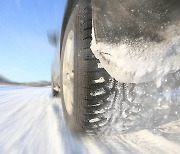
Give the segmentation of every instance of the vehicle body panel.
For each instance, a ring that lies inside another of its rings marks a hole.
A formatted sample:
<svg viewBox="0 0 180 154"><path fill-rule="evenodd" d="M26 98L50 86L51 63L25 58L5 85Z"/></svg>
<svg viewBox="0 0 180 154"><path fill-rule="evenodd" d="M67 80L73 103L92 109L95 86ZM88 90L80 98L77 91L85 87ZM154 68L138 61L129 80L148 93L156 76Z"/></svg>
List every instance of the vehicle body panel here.
<svg viewBox="0 0 180 154"><path fill-rule="evenodd" d="M53 64L52 62L51 75L52 85L54 90L57 91L59 91L60 83L60 53L58 49L55 54Z"/></svg>
<svg viewBox="0 0 180 154"><path fill-rule="evenodd" d="M113 44L119 43L124 38L131 40L136 40L134 39L142 38L146 41L160 42L165 39L164 32L168 27L179 24L180 20L180 0L93 0L93 24L95 33L95 37L97 42L101 42Z"/></svg>

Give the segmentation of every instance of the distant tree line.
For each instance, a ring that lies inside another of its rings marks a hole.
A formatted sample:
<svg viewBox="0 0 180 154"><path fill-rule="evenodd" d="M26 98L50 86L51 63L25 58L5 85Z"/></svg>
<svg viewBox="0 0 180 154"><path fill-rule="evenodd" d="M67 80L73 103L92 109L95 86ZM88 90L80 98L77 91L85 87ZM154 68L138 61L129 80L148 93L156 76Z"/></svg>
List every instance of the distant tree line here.
<svg viewBox="0 0 180 154"><path fill-rule="evenodd" d="M22 82L24 83L16 82L12 81L6 78L1 75L0 76L0 84L3 85L7 85L5 84L11 85L15 85L30 86L36 87L45 86L50 86L51 84L51 82L49 81L44 81L30 82Z"/></svg>

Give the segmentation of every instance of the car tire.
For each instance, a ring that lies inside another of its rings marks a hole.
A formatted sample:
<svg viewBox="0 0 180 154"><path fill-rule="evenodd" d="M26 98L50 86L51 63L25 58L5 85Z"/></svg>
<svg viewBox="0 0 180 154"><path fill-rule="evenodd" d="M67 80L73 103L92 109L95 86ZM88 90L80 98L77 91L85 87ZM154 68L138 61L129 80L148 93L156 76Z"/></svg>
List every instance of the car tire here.
<svg viewBox="0 0 180 154"><path fill-rule="evenodd" d="M107 130L112 120L113 110L117 101L116 100L120 94L120 89L117 81L108 74L105 69L100 66L99 60L95 57L90 48L91 44L92 36L91 37L92 29L92 7L91 0L87 0L75 6L70 16L64 35L61 52L61 68L60 73L61 77L60 82L62 105L65 120L69 128L75 132L78 133L99 134ZM65 83L67 74L65 65L68 60L65 53L70 51L66 48L70 48L73 58L73 79L71 79L72 85L70 92L66 94L67 92ZM72 93L72 99L67 99L69 98ZM74 35L69 36L71 32ZM67 42L72 39L71 43Z"/></svg>

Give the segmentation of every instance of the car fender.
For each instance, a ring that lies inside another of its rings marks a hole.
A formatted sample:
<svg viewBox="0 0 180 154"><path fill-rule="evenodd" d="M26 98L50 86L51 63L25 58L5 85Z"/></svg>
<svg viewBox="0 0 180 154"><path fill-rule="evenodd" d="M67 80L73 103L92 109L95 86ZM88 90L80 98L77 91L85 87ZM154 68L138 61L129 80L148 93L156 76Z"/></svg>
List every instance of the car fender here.
<svg viewBox="0 0 180 154"><path fill-rule="evenodd" d="M97 42L101 42L113 44L119 43L123 39L127 39L134 40L139 38L143 38L146 41L160 42L164 40L166 36L164 36L164 31L170 26L179 24L180 20L180 0L92 0L93 6L93 24L95 36Z"/></svg>

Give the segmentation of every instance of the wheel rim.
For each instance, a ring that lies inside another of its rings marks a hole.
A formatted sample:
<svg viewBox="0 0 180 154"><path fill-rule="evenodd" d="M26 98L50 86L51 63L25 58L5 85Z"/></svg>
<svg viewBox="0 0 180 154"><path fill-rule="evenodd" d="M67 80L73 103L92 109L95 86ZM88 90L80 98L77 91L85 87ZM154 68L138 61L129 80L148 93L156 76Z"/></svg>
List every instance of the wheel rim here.
<svg viewBox="0 0 180 154"><path fill-rule="evenodd" d="M74 32L72 31L70 31L68 35L66 43L64 52L63 65L63 93L66 109L69 115L71 115L73 111L74 95Z"/></svg>

